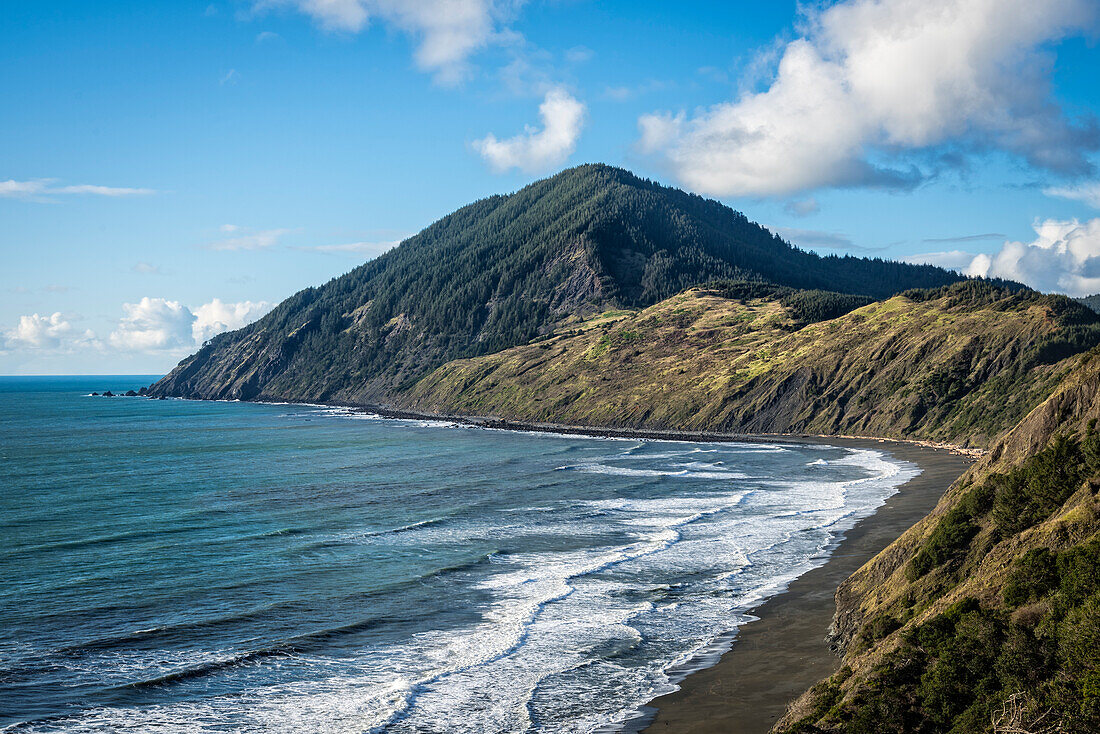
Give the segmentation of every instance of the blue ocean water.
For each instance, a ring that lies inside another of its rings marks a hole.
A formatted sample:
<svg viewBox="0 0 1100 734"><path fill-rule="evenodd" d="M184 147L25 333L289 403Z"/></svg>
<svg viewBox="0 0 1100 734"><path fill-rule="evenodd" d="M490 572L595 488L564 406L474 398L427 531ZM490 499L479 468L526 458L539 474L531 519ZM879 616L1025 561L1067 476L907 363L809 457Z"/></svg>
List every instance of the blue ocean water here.
<svg viewBox="0 0 1100 734"><path fill-rule="evenodd" d="M672 688L676 671L728 638L752 606L824 560L841 533L873 510L918 470L881 452L783 443L706 444L585 438L474 429L436 422L393 420L321 407L89 397L90 391L122 391L152 382L152 377L0 378L0 729L21 732L373 732L585 732L622 720L640 705Z"/></svg>

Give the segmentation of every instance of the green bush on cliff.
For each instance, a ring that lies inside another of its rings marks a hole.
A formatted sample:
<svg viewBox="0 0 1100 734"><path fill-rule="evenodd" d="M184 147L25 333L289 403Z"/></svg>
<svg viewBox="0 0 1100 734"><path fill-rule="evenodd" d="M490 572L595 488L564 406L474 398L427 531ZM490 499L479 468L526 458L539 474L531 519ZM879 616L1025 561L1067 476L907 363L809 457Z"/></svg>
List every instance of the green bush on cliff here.
<svg viewBox="0 0 1100 734"><path fill-rule="evenodd" d="M814 688L811 712L786 730L793 732L850 732L854 734L924 733L970 734L991 731L1085 733L1100 731L1100 541L1093 516L1076 541L1066 531L1037 536L1064 545L1033 547L1015 559L1001 588L1002 605L965 598L922 623L902 631L896 648L886 655L854 689L842 695L838 680ZM907 570L912 580L940 566L973 561L991 547L988 539L980 543L975 538L983 530L1005 541L1047 519L1088 481L1100 479L1100 437L1092 424L1081 438L1056 437L1044 448L1007 473L995 475L967 490L928 535ZM867 621L855 636L856 649L893 632L897 621L881 613ZM925 598L910 600L911 604L927 604L946 589L942 584L913 592Z"/></svg>

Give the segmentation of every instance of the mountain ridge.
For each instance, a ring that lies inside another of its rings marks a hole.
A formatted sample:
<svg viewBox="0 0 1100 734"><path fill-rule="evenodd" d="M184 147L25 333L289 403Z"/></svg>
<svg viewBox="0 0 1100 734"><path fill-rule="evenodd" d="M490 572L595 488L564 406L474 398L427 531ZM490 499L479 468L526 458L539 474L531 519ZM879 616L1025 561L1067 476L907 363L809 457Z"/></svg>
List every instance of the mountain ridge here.
<svg viewBox="0 0 1100 734"><path fill-rule="evenodd" d="M723 204L636 177L626 170L591 163L568 170L507 195L492 196L458 209L387 253L324 285L299 291L254 324L214 338L148 390L156 396L362 403L388 402L433 368L452 359L477 356L525 343L565 323L581 320L609 307L645 307L692 286L718 279L768 281L795 288L815 288L880 297L914 287L936 287L961 280L963 276L937 268L846 256L824 256L802 251Z"/></svg>

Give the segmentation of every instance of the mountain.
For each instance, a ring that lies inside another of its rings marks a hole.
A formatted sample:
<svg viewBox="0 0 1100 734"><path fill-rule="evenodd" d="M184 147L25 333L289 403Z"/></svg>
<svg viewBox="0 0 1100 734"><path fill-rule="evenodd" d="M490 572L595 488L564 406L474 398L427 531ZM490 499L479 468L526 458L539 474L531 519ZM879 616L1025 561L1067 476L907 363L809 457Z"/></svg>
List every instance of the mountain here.
<svg viewBox="0 0 1100 734"><path fill-rule="evenodd" d="M938 268L851 257L821 256L797 249L723 204L640 179L627 171L602 165L584 165L532 184L514 194L483 199L448 215L384 255L323 286L301 290L253 325L215 337L150 389L152 395L366 404L389 402L424 375L449 360L488 354L512 347L613 307L646 307L690 287L719 279L761 280L796 288L819 288L880 298L911 288L937 287L961 280L959 275Z"/></svg>
<svg viewBox="0 0 1100 734"><path fill-rule="evenodd" d="M1096 294L1094 295L1087 296L1076 299L1077 300L1091 309L1100 313L1100 294Z"/></svg>
<svg viewBox="0 0 1100 734"><path fill-rule="evenodd" d="M406 396L407 404L426 412L496 416L513 420L587 426L749 433L790 433L852 434L938 441L984 447L1048 396L1073 363L1070 357L1100 343L1100 317L1071 299L970 281L932 290L913 291L879 302L820 292L797 292L760 285L729 284L693 289L637 312L612 311L564 329L549 338L482 357L448 362L417 383Z"/></svg>

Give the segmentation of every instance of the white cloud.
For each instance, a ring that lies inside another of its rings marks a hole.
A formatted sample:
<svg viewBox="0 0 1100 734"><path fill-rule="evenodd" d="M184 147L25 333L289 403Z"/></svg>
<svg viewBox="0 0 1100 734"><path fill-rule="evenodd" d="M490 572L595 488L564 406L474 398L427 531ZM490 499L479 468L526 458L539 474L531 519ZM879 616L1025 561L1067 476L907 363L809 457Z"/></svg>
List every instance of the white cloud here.
<svg viewBox="0 0 1100 734"><path fill-rule="evenodd" d="M140 261L131 268L134 273L145 274L160 275L164 273L159 266L148 263L149 262Z"/></svg>
<svg viewBox="0 0 1100 734"><path fill-rule="evenodd" d="M65 194L87 194L112 197L143 195L147 195L155 193L153 190L145 188L117 187L111 187L107 186L82 184L80 185L64 186L49 190L48 193Z"/></svg>
<svg viewBox="0 0 1100 734"><path fill-rule="evenodd" d="M998 149L1021 157L1036 167L1077 175L1091 169L1084 154L1100 145L1096 125L1074 126L1051 99L1048 58L1043 45L1094 27L1098 6L1088 0L878 0L847 0L810 14L804 36L785 45L771 86L762 92L747 91L734 101L712 107L689 120L666 113L641 117L641 150L661 153L675 174L692 189L715 195L784 195L828 186L873 186L901 188L917 184L925 174L911 162L941 145L969 150Z"/></svg>
<svg viewBox="0 0 1100 734"><path fill-rule="evenodd" d="M215 297L211 302L202 305L194 311L195 320L192 326L192 335L195 343L200 345L208 339L222 332L238 329L260 318L273 308L273 304L264 301L256 302L246 301L235 303L226 303Z"/></svg>
<svg viewBox="0 0 1100 734"><path fill-rule="evenodd" d="M375 242L367 241L305 247L300 249L311 251L327 253L339 253L360 256L376 257L386 252L399 244L404 238L396 240Z"/></svg>
<svg viewBox="0 0 1100 734"><path fill-rule="evenodd" d="M216 334L242 327L266 314L273 307L270 303L245 301L234 303L215 298L193 310L177 301L160 298L143 297L139 303L123 303L124 315L108 338L109 344L119 350L141 352L168 351L186 353Z"/></svg>
<svg viewBox="0 0 1100 734"><path fill-rule="evenodd" d="M528 172L539 172L563 163L574 151L583 126L586 109L584 105L563 89L557 88L548 92L539 107L539 115L543 126L541 130L528 126L524 133L501 141L491 134L473 144L475 148L496 172L503 172L512 168L518 168Z"/></svg>
<svg viewBox="0 0 1100 734"><path fill-rule="evenodd" d="M16 181L10 179L6 181L0 181L0 196L11 198L23 198L35 196L41 194L49 183L49 179L43 179L28 181Z"/></svg>
<svg viewBox="0 0 1100 734"><path fill-rule="evenodd" d="M575 64L580 64L591 60L595 56L595 52L591 49L582 45L578 45L567 50L564 55L566 60L570 63Z"/></svg>
<svg viewBox="0 0 1100 734"><path fill-rule="evenodd" d="M69 353L94 349L103 354L107 345L120 352L153 354L162 353L179 357L191 351L216 334L240 328L263 316L273 308L273 304L261 301L225 302L217 298L192 310L179 302L160 298L144 297L137 303L124 303L122 307L124 315L103 344L92 330L79 330L60 312L47 315L34 314L21 316L15 328L1 332L3 351L47 353Z"/></svg>
<svg viewBox="0 0 1100 734"><path fill-rule="evenodd" d="M58 311L50 315L41 316L37 313L21 316L18 325L5 333L5 349L68 349L79 346L91 346L95 344L95 335L90 331L79 331Z"/></svg>
<svg viewBox="0 0 1100 734"><path fill-rule="evenodd" d="M663 113L648 114L641 116L638 121L640 136L637 146L642 153L649 154L658 152L671 145L680 137L686 117L683 112L674 116L667 112Z"/></svg>
<svg viewBox="0 0 1100 734"><path fill-rule="evenodd" d="M961 250L951 250L910 255L899 258L903 262L914 264L927 264L961 272L966 272L978 256L973 253Z"/></svg>
<svg viewBox="0 0 1100 734"><path fill-rule="evenodd" d="M904 261L929 263L951 268L970 276L995 277L1017 281L1041 291L1065 293L1072 296L1081 296L1100 293L1100 218L1095 218L1084 222L1047 219L1034 225L1036 238L1030 242L1007 241L996 253L977 255L960 251L941 252L907 256Z"/></svg>
<svg viewBox="0 0 1100 734"><path fill-rule="evenodd" d="M287 229L273 229L258 231L218 241L210 244L209 249L222 251L245 250L258 250L270 248L278 243L280 239L291 231ZM241 232L241 228L231 225L223 225L221 231L229 233Z"/></svg>
<svg viewBox="0 0 1100 734"><path fill-rule="evenodd" d="M10 179L6 181L0 181L0 197L25 199L39 201L49 201L49 197L55 195L90 195L111 197L137 196L154 194L154 190L146 188L116 187L86 184L57 186L54 179L39 179L20 181Z"/></svg>
<svg viewBox="0 0 1100 734"><path fill-rule="evenodd" d="M192 327L197 317L188 308L177 301L145 297L138 303L124 303L122 307L125 314L109 337L109 343L120 350L145 351L188 349L193 346Z"/></svg>
<svg viewBox="0 0 1100 734"><path fill-rule="evenodd" d="M674 86L672 83L656 79L651 79L649 81L632 86L606 86L603 91L602 96L606 99L617 102L622 102L653 92L658 92Z"/></svg>
<svg viewBox="0 0 1100 734"><path fill-rule="evenodd" d="M1100 181L1090 181L1077 186L1065 187L1057 187L1044 189L1044 194L1050 196L1080 201L1093 208L1100 209Z"/></svg>
<svg viewBox="0 0 1100 734"><path fill-rule="evenodd" d="M521 4L515 0L254 0L253 5L259 10L275 6L291 6L311 17L328 30L351 32L362 31L374 17L416 37L419 44L413 56L420 69L433 73L440 83L456 84L469 74L468 59L476 52L511 35L500 25L508 10Z"/></svg>

